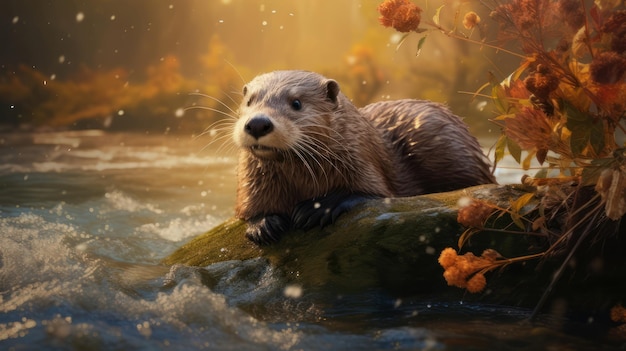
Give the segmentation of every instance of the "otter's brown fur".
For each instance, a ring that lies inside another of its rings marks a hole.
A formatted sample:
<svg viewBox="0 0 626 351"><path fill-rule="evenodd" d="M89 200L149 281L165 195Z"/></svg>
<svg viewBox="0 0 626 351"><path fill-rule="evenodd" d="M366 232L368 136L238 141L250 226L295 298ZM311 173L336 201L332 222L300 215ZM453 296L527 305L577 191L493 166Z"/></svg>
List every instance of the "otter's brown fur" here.
<svg viewBox="0 0 626 351"><path fill-rule="evenodd" d="M301 202L339 194L349 196L353 194L381 197L406 196L457 189L468 186L495 182L476 139L469 134L467 126L444 106L436 103L414 100L386 101L369 105L359 110L339 91L339 85L333 80L312 72L300 71L277 71L258 76L244 87L244 95L234 133L235 143L240 147L238 173L236 216L249 222L248 236L253 242L264 243L278 240L281 232L293 226L291 217L295 207ZM340 202L342 197L331 201Z"/></svg>

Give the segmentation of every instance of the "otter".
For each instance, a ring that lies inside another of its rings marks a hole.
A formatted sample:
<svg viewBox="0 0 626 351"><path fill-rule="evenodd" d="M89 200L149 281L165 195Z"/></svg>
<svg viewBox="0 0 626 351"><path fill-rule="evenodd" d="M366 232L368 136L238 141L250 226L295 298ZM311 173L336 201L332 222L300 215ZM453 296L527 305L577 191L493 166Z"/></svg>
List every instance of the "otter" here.
<svg viewBox="0 0 626 351"><path fill-rule="evenodd" d="M273 71L256 77L243 87L243 98L233 132L234 143L239 147L237 181L236 216L247 222L246 237L258 245L276 243L285 231L292 229L307 229L332 223L339 216L367 198L382 197L400 197L453 190L480 184L496 183L489 164L477 141L469 132L467 125L444 105L432 102L410 99L373 103L358 110L340 90L339 84L334 80L310 71Z"/></svg>

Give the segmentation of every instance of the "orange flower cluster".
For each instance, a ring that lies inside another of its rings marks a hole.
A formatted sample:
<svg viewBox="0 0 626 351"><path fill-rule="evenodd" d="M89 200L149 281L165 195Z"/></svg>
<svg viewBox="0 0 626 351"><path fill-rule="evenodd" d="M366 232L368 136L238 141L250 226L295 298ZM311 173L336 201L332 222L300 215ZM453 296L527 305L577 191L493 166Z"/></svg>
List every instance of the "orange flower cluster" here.
<svg viewBox="0 0 626 351"><path fill-rule="evenodd" d="M584 9L581 5L580 0L560 0L558 4L558 10L562 15L566 22L572 29L577 30L582 27L585 23L585 13Z"/></svg>
<svg viewBox="0 0 626 351"><path fill-rule="evenodd" d="M480 23L481 19L476 12L472 11L469 11L471 12L466 13L462 22L464 27L467 29L471 29L478 25Z"/></svg>
<svg viewBox="0 0 626 351"><path fill-rule="evenodd" d="M550 93L558 88L560 82L558 77L551 71L550 67L546 65L538 64L535 69L524 81L525 86L529 92L533 94L542 101L548 101L549 95Z"/></svg>
<svg viewBox="0 0 626 351"><path fill-rule="evenodd" d="M615 52L619 54L623 54L626 50L626 10L618 10L613 13L601 27L600 29L601 33L610 34L610 50Z"/></svg>
<svg viewBox="0 0 626 351"><path fill-rule="evenodd" d="M618 304L611 308L610 313L610 317L612 321L617 322L626 323L626 308L625 308L620 304Z"/></svg>
<svg viewBox="0 0 626 351"><path fill-rule="evenodd" d="M525 149L549 150L552 146L552 125L543 111L535 108L523 107L514 117L505 119L505 131L506 135L517 143L521 147Z"/></svg>
<svg viewBox="0 0 626 351"><path fill-rule="evenodd" d="M496 259L502 256L494 250L490 249L484 251L480 257L475 256L472 252L462 255L458 255L456 251L452 248L446 248L441 253L438 261L445 271L443 275L449 286L454 286L467 289L471 293L477 293L483 290L486 285L486 280L484 273L490 269L497 267Z"/></svg>
<svg viewBox="0 0 626 351"><path fill-rule="evenodd" d="M541 0L514 0L509 3L499 5L490 15L490 17L499 22L501 30L507 30L512 23L519 31L524 32L528 31L533 27L538 24L538 7L540 6Z"/></svg>
<svg viewBox="0 0 626 351"><path fill-rule="evenodd" d="M626 73L626 59L624 56L612 51L611 51L601 53L595 57L590 65L590 70L591 78L596 82L602 84L612 84L621 81Z"/></svg>
<svg viewBox="0 0 626 351"><path fill-rule="evenodd" d="M484 201L476 199L471 199L470 203L464 206L459 209L457 217L457 221L461 224L466 227L478 228L482 228L487 220L495 210L494 206Z"/></svg>
<svg viewBox="0 0 626 351"><path fill-rule="evenodd" d="M377 7L378 11L381 15L379 22L386 27L391 27L400 32L409 32L417 29L420 25L422 9L408 0L386 0Z"/></svg>

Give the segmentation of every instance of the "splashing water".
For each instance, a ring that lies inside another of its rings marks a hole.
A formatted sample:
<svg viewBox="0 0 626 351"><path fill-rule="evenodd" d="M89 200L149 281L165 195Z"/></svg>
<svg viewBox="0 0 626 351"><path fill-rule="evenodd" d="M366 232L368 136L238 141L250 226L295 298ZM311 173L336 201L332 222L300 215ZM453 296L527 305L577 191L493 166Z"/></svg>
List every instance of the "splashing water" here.
<svg viewBox="0 0 626 351"><path fill-rule="evenodd" d="M264 259L220 262L207 267L163 266L158 262L186 241L232 216L235 188L234 179L235 157L199 151L209 142L176 136L155 136L84 131L76 132L0 135L0 349L152 349L289 350L420 349L424 350L482 348L513 349L575 344L578 349L592 349L596 344L552 331L548 342L535 328L518 324L530 311L465 304L451 305L431 296L397 298L381 291L369 291L345 295L288 281Z"/></svg>

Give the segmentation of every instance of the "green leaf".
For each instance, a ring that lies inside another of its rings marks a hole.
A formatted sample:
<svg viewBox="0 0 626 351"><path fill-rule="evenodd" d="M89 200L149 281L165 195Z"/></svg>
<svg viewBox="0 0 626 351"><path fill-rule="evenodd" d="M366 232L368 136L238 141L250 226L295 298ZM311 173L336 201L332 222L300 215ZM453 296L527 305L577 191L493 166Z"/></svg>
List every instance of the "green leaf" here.
<svg viewBox="0 0 626 351"><path fill-rule="evenodd" d="M535 174L534 178L542 179L547 177L548 175L548 169L546 168L542 168Z"/></svg>
<svg viewBox="0 0 626 351"><path fill-rule="evenodd" d="M494 162L496 165L504 158L505 154L505 148L507 144L507 139L508 139L505 134L501 134L496 143L495 148Z"/></svg>
<svg viewBox="0 0 626 351"><path fill-rule="evenodd" d="M398 51L409 35L411 33L406 33L408 34L404 34L400 39L396 47L396 51Z"/></svg>
<svg viewBox="0 0 626 351"><path fill-rule="evenodd" d="M523 207L527 205L535 196L535 194L533 193L528 193L521 196L511 204L511 210L515 213L522 215L521 211L522 211Z"/></svg>
<svg viewBox="0 0 626 351"><path fill-rule="evenodd" d="M511 213L511 218L515 225L521 229L524 230L526 229L521 219L521 216L515 213Z"/></svg>
<svg viewBox="0 0 626 351"><path fill-rule="evenodd" d="M531 151L527 155L522 162L522 167L524 170L528 170L530 167L531 162L533 157L535 156L536 152L535 150Z"/></svg>
<svg viewBox="0 0 626 351"><path fill-rule="evenodd" d="M507 114L509 107L507 96L504 87L498 82L497 82L493 73L489 72L489 80L492 86L491 96L497 109L503 114Z"/></svg>
<svg viewBox="0 0 626 351"><path fill-rule="evenodd" d="M425 36L421 37L418 43L417 48L416 57L420 55L422 47L427 37L427 35L423 35Z"/></svg>
<svg viewBox="0 0 626 351"><path fill-rule="evenodd" d="M437 8L434 16L433 17L433 21L438 27L440 24L440 13L441 9L446 5L441 5L441 6Z"/></svg>
<svg viewBox="0 0 626 351"><path fill-rule="evenodd" d="M584 167L582 174L582 185L595 185L598 181L599 176L602 171L607 168L614 167L615 163L617 162L615 158L604 158L600 159L596 159L592 160L591 164Z"/></svg>
<svg viewBox="0 0 626 351"><path fill-rule="evenodd" d="M570 143L570 147L574 156L582 155L587 146L590 144L596 155L600 153L604 147L604 128L601 120L596 120L589 114L579 110L567 101L564 101L564 113L566 117L566 127L571 131Z"/></svg>
<svg viewBox="0 0 626 351"><path fill-rule="evenodd" d="M507 147L511 155L516 161L519 165L521 162L521 156L522 150L521 148L516 142L509 138L507 138Z"/></svg>
<svg viewBox="0 0 626 351"><path fill-rule="evenodd" d="M603 150L605 145L604 136L604 126L602 120L598 118L598 120L593 121L591 130L590 131L590 143L596 155L600 155Z"/></svg>

